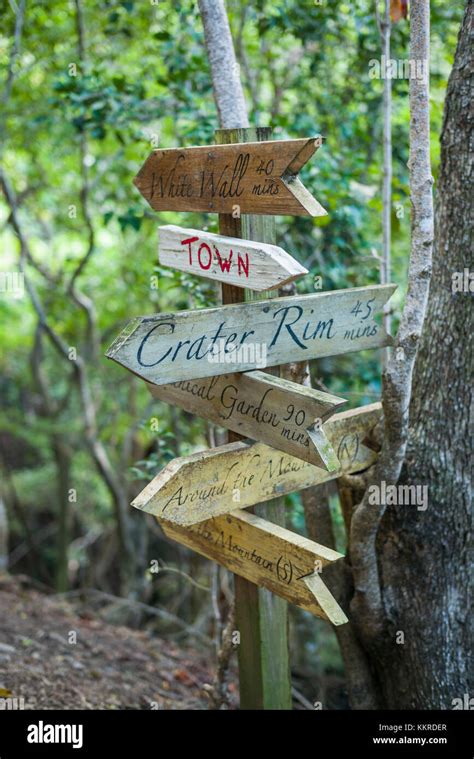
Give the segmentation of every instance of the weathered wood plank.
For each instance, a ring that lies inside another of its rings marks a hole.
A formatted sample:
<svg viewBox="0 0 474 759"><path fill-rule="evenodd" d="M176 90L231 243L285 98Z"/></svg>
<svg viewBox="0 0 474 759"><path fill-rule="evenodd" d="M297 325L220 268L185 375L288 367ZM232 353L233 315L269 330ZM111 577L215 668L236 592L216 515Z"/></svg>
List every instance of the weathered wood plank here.
<svg viewBox="0 0 474 759"><path fill-rule="evenodd" d="M381 404L371 405L336 414L322 426L341 464L340 472L329 472L260 443L240 441L173 460L145 487L131 504L135 507L178 524L188 526L239 508L243 509L249 506L334 479L342 472L353 473L364 470L376 460L376 453L365 446L363 442L380 418Z"/></svg>
<svg viewBox="0 0 474 759"><path fill-rule="evenodd" d="M250 288L259 292L278 288L308 273L307 269L281 248L275 245L205 232L171 225L158 228L159 246L159 260L162 265L243 288Z"/></svg>
<svg viewBox="0 0 474 759"><path fill-rule="evenodd" d="M177 405L188 412L197 415L249 438L259 441L328 470L335 471L339 468L339 462L323 430L313 430L314 426L326 421L346 400L258 371L223 375L197 380L190 380L159 386L147 383L154 398Z"/></svg>
<svg viewBox="0 0 474 759"><path fill-rule="evenodd" d="M250 513L240 511L211 519L189 527L183 527L163 519L158 519L166 536L217 562L236 574L278 595L288 601L338 626L349 621L323 581L321 574L325 565L344 558L339 553Z"/></svg>
<svg viewBox="0 0 474 759"><path fill-rule="evenodd" d="M139 376L157 385L195 378L215 376L230 371L244 371L298 361L390 345L392 340L374 318L382 309L395 289L396 285L375 285L366 287L311 294L297 297L276 298L272 300L229 305L213 308L140 317L131 320L105 354Z"/></svg>
<svg viewBox="0 0 474 759"><path fill-rule="evenodd" d="M234 591L236 626L240 634L240 644L238 650L240 709L290 709L292 701L289 655L289 619L287 602L283 598L234 574ZM238 219L229 214L219 214L219 230L221 234L276 244L275 216L242 214ZM259 127L246 129L216 130L216 141L224 144L256 141L260 142L272 139L272 129ZM285 527L286 512L283 499L279 498L272 501L258 504L254 507L256 515ZM236 303L255 299L256 294L250 289L244 291L237 287L222 283L222 304ZM228 442L235 442L239 434L229 431ZM267 290L262 297L273 298L275 293ZM271 374L279 376L279 367L268 370Z"/></svg>
<svg viewBox="0 0 474 759"><path fill-rule="evenodd" d="M322 138L318 136L303 139L165 149L157 149L150 154L134 180L134 184L153 209L160 211L168 210L216 212L222 214L256 214L321 216L327 213L296 176L301 169L322 143Z"/></svg>

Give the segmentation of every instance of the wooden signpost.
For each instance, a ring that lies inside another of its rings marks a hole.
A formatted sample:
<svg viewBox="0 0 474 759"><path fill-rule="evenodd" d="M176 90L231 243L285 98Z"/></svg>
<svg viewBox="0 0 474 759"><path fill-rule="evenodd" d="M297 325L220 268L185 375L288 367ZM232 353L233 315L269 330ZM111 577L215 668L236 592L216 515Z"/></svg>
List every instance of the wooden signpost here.
<svg viewBox="0 0 474 759"><path fill-rule="evenodd" d="M262 291L278 288L308 273L308 270L278 246L235 238L170 225L159 228L159 260L161 264L188 273L195 274L239 287Z"/></svg>
<svg viewBox="0 0 474 759"><path fill-rule="evenodd" d="M289 620L288 603L281 597L235 573L233 577L236 627L239 631L240 643L237 650L238 660L240 705L245 709L289 709L292 701L289 653ZM219 233L272 244L276 244L276 225L274 216L247 214L240 215L221 213L219 217ZM260 128L216 130L216 142L229 143L265 142L272 138L272 129ZM278 498L268 502L263 502L254 508L256 514L272 523L285 527L286 521L286 511L283 498ZM257 297L272 298L276 294L271 291L257 294L251 289L245 289L222 283L222 304L229 304L252 300ZM240 439L239 433L228 432L228 443ZM282 370L277 367L268 370L270 374L280 376Z"/></svg>
<svg viewBox="0 0 474 759"><path fill-rule="evenodd" d="M218 212L220 235L170 225L159 228L159 254L161 264L222 282L222 307L133 318L105 354L148 382L153 397L176 405L229 430L229 444L169 462L138 496L132 505L156 516L166 535L234 572L236 623L241 636L238 654L241 703L242 708L291 708L287 602L291 602L336 625L348 622L320 573L324 566L343 559L339 553L286 530L283 495L369 468L378 456L366 439L381 417L381 404L335 413L344 400L279 378L279 365L390 345L391 339L376 319L396 287L381 285L273 299L272 291L306 273L306 269L275 244L274 215L325 215L325 211L296 175L322 143L322 138L270 141L271 129L235 129L217 131L218 145L154 150L133 181L154 210Z"/></svg>
<svg viewBox="0 0 474 759"><path fill-rule="evenodd" d="M216 424L250 438L257 440L330 471L339 470L339 461L321 426L345 401L341 398L258 371L243 373L226 374L199 380L187 380L166 385L148 385L153 397L178 406L188 412L204 418Z"/></svg>
<svg viewBox="0 0 474 759"><path fill-rule="evenodd" d="M323 581L322 574L323 566L344 559L341 554L250 513L241 510L202 522L189 528L184 528L163 519L158 519L166 536L219 563L234 573L278 595L288 601L338 626L349 621Z"/></svg>
<svg viewBox="0 0 474 759"><path fill-rule="evenodd" d="M328 438L341 464L341 468L336 472L329 472L263 444L239 441L188 456L175 459L165 466L134 500L132 506L180 525L191 525L239 508L243 509L271 499L326 482L337 477L342 473L355 473L367 468L376 460L376 454L362 442L380 419L381 411L380 403L336 414L325 423L324 428Z"/></svg>
<svg viewBox="0 0 474 759"><path fill-rule="evenodd" d="M154 210L200 211L227 214L245 214L300 215L321 216L327 213L298 179L297 174L322 143L322 137L315 138L182 148L158 149L152 152L145 162L134 181L135 185Z"/></svg>
<svg viewBox="0 0 474 759"><path fill-rule="evenodd" d="M139 376L157 385L222 374L231 369L238 372L366 349L383 347L391 344L392 340L374 318L380 312L396 288L393 284L371 286L311 294L298 297L275 298L270 301L259 301L198 310L139 317L132 319L105 354Z"/></svg>

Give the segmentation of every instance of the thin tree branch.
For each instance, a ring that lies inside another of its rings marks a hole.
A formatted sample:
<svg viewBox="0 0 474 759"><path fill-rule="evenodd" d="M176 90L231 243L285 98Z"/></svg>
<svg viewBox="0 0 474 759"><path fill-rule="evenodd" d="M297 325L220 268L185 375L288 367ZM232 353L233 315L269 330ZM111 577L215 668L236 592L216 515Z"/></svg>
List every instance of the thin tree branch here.
<svg viewBox="0 0 474 759"><path fill-rule="evenodd" d="M15 75L15 65L19 55L26 7L26 0L20 0L19 5L17 6L15 22L14 39L12 50L7 69L7 76L4 91L2 95L2 105L5 106L10 97Z"/></svg>
<svg viewBox="0 0 474 759"><path fill-rule="evenodd" d="M227 14L223 0L198 0L199 7L203 25L212 77L213 91L221 128L244 128L249 126L246 103L240 79L239 68L235 55Z"/></svg>
<svg viewBox="0 0 474 759"><path fill-rule="evenodd" d="M124 558L124 578L132 558L132 549L127 527L128 517L128 501L124 485L116 475L103 445L98 436L96 412L89 385L86 366L81 356L77 356L74 360L70 360L69 347L60 335L51 327L39 297L25 269L25 261L28 257L29 246L18 218L15 194L1 167L0 170L0 182L11 210L12 225L16 232L20 243L20 260L19 267L24 276L25 286L37 315L42 328L61 357L72 365L73 373L77 382L84 418L85 436L91 454L100 474L112 495L116 514L118 535Z"/></svg>
<svg viewBox="0 0 474 759"><path fill-rule="evenodd" d="M426 313L431 272L433 237L433 219L432 180L430 162L429 106L429 0L416 0L411 4L410 25L410 60L421 66L423 76L412 75L410 79L410 157L409 162L412 209L411 230L411 250L408 280L408 290L393 353L383 374L384 439L382 449L374 468L374 477L371 484L378 485L383 481L396 485L404 462L408 436L409 414L413 370ZM360 504L356 507L351 526L351 558L356 590L351 608L361 632L370 642L382 632L384 619L376 553L376 536L386 506L370 504L368 489Z"/></svg>
<svg viewBox="0 0 474 759"><path fill-rule="evenodd" d="M82 212L86 227L88 241L85 255L81 258L70 279L67 292L84 312L87 320L89 341L93 358L97 358L99 351L99 342L97 332L97 319L93 301L76 287L76 281L84 270L96 250L95 237L95 232L92 217L89 206L89 198L90 184L87 157L88 150L86 133L83 127L80 134L80 161L81 183L80 196ZM78 46L78 53L82 71L85 67L85 28L81 0L75 0L76 16L76 27Z"/></svg>
<svg viewBox="0 0 474 759"><path fill-rule="evenodd" d="M218 651L217 660L217 667L213 685L204 686L210 700L210 708L218 710L228 704L227 679L230 662L234 650L233 635L236 622L235 613L235 606L233 602L228 613L226 625L222 633L220 646Z"/></svg>

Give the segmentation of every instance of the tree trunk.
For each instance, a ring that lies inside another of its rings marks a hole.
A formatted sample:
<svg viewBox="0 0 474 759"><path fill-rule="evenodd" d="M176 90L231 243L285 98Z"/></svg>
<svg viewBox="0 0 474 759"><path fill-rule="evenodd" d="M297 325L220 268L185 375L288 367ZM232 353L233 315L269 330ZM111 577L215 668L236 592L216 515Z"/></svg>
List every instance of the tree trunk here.
<svg viewBox="0 0 474 759"><path fill-rule="evenodd" d="M469 694L468 673L470 595L469 591L470 493L470 462L472 443L469 426L469 414L471 409L472 339L471 315L472 299L468 286L464 292L453 292L453 274L468 267L468 257L472 248L472 210L473 114L469 107L474 82L473 45L474 2L468 0L447 93L441 143L441 164L437 192L434 261L427 317L415 368L410 415L410 432L405 465L400 483L417 486L428 485L428 504L425 512L415 505L387 507L378 537L379 572L385 621L384 635L371 650L381 687L385 709L443 709L462 708L464 694Z"/></svg>
<svg viewBox="0 0 474 759"><path fill-rule="evenodd" d="M236 59L224 0L199 0L199 7L204 29L207 53L210 65L214 97L218 113L220 128L244 128L249 126L247 109L240 77L240 68Z"/></svg>
<svg viewBox="0 0 474 759"><path fill-rule="evenodd" d="M383 518L388 504L382 494L383 487L395 488L399 482L406 456L409 433L409 412L412 392L414 367L424 327L428 301L433 239L433 221L432 180L430 163L429 81L428 74L429 48L429 0L413 0L410 17L410 60L417 64L410 80L410 188L412 208L411 221L411 247L407 293L394 348L383 373L382 398L384 417L382 446L376 464L362 477L353 478L354 482L365 480L366 488L363 498L352 509L348 554L353 579L354 591L350 606L350 617L372 666L371 690L374 706L384 707L383 685L377 681L376 661L384 662L387 655L387 646L393 647L394 641L385 606L384 581L381 572L381 547L379 537ZM354 689L351 663L345 659L351 703L354 708L362 708L357 693L357 681ZM379 498L372 499L374 490L379 493Z"/></svg>

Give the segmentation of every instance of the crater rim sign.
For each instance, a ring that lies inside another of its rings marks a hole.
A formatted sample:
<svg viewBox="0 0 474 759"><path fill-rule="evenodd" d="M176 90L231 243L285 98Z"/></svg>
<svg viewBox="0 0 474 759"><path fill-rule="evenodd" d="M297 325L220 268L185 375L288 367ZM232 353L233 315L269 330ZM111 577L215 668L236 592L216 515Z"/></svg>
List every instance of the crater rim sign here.
<svg viewBox="0 0 474 759"><path fill-rule="evenodd" d="M108 349L105 355L147 381L158 385L234 372L239 372L391 345L393 339L374 319L396 289L396 285L389 284L339 290L296 297L292 296L196 310L137 317L130 321Z"/></svg>

